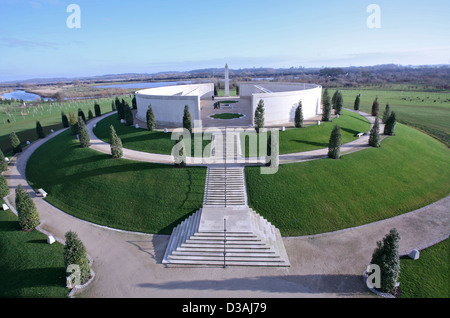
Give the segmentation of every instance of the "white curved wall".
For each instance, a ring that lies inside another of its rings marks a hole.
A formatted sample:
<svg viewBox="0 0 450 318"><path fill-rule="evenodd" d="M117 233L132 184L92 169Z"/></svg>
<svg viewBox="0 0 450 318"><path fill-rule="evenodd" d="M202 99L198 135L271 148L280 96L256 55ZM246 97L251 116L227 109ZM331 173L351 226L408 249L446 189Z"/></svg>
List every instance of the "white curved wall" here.
<svg viewBox="0 0 450 318"><path fill-rule="evenodd" d="M266 82L252 82L250 83L240 83L240 97L251 97L252 111L252 123L254 119L254 113L260 100L264 100L265 116L265 126L280 125L294 123L295 119L295 111L300 100L302 103L304 120L309 119L322 113L321 104L322 89L321 85L298 83ZM266 92L258 88L259 87L263 88Z"/></svg>
<svg viewBox="0 0 450 318"><path fill-rule="evenodd" d="M156 119L157 127L178 128L182 127L182 121L185 105L188 105L194 128L201 128L201 110L200 99L211 99L214 93L214 83L207 84L201 84L181 85L153 88L141 90L136 92L137 112L136 117L142 121L146 122L146 113L150 104Z"/></svg>

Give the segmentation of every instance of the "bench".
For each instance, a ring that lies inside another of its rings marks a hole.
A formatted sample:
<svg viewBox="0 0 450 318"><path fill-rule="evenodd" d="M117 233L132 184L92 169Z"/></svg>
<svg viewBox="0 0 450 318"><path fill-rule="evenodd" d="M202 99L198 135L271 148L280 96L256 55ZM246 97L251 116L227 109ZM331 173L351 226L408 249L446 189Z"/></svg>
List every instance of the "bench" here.
<svg viewBox="0 0 450 318"><path fill-rule="evenodd" d="M39 189L38 190L38 191L42 196L44 199L47 195L47 193L41 188Z"/></svg>
<svg viewBox="0 0 450 318"><path fill-rule="evenodd" d="M359 138L365 134L366 133L361 133L363 132L357 134L358 139Z"/></svg>

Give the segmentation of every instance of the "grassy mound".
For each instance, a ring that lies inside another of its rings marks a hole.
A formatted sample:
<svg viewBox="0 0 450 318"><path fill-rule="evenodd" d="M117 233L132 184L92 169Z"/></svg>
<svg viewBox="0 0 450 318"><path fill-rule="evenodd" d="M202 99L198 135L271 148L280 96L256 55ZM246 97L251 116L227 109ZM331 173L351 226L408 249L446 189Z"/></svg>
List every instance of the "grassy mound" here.
<svg viewBox="0 0 450 318"><path fill-rule="evenodd" d="M292 236L322 233L356 226L384 219L417 209L447 196L450 190L450 162L449 151L446 146L429 136L409 127L399 124L396 130L397 136L391 137L383 141L380 149L373 148L344 156L339 160L326 159L294 164L281 165L277 173L273 175L260 175L260 167L247 167L246 171L249 205L278 227L284 236Z"/></svg>
<svg viewBox="0 0 450 318"><path fill-rule="evenodd" d="M113 114L100 121L93 130L95 135L101 140L108 143L110 142L110 126L113 125L118 135L122 141L123 147L128 149L150 153L170 155L175 144L175 140L171 140L171 133L165 133L162 131L149 131L146 129L140 128L136 128L133 126L127 126L119 121L116 114ZM203 136L202 146L201 144L202 149L194 152L194 142L195 134L192 135L191 150L192 154L199 153L197 154L210 153L210 146L211 140L207 140L207 136ZM204 134L209 136L212 134Z"/></svg>
<svg viewBox="0 0 450 318"><path fill-rule="evenodd" d="M21 231L17 216L9 211L2 211L0 217L0 297L17 298L30 298L39 297L54 298L67 297L69 291L65 287L65 279L66 275L64 266L63 245L57 242L51 245L47 244L45 235L35 230L27 233Z"/></svg>
<svg viewBox="0 0 450 318"><path fill-rule="evenodd" d="M70 131L66 131L48 142L35 151L29 160L26 171L26 175L29 182L35 189L43 187L48 193L47 201L66 212L75 216L98 224L121 229L153 233L170 234L173 227L202 206L206 169L201 167L192 167L184 169L177 169L172 166L130 161L122 159L114 160L108 155L100 153L90 149L81 149L78 140L70 135Z"/></svg>

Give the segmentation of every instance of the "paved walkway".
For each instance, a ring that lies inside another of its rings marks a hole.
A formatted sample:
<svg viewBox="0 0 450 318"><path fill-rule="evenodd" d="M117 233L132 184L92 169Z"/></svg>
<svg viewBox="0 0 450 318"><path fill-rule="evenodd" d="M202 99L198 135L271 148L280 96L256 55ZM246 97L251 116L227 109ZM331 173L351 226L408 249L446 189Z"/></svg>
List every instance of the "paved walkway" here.
<svg viewBox="0 0 450 318"><path fill-rule="evenodd" d="M448 237L450 230L450 196L424 208L390 219L346 230L313 236L291 237L283 239L291 264L290 268L218 267L165 267L161 262L170 236L132 233L105 228L73 217L54 207L41 198L33 195L33 199L38 209L42 223L40 228L53 234L61 242L65 232L71 230L77 232L93 261L93 269L96 274L94 281L86 288L79 293L78 297L132 297L215 298L340 297L374 297L363 284L361 275L378 241L394 227L400 232L400 253L407 253L415 248L421 248ZM27 161L34 150L58 132L42 140L36 141L25 149L11 164L5 175L11 190L8 200L14 203L14 190L19 184L26 185L26 189L32 191L25 178L25 169Z"/></svg>

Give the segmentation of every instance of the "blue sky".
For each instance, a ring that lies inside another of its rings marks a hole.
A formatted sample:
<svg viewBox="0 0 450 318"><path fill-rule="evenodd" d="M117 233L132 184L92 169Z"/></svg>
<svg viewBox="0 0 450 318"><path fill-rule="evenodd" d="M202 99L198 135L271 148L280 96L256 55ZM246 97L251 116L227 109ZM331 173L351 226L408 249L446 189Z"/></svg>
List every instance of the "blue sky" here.
<svg viewBox="0 0 450 318"><path fill-rule="evenodd" d="M312 1L292 0L239 0L218 1L214 0L149 0L145 1L89 0L0 0L0 82L33 78L88 76L121 73L150 73L166 71L183 71L201 68L223 67L227 62L232 69L251 67L308 67L355 66L393 63L405 65L446 64L450 63L450 0L397 0L393 1L377 0L318 0ZM81 28L68 29L66 21L70 14L66 10L71 3L79 5L81 12ZM381 28L368 28L366 21L371 14L366 11L369 4L376 4L380 7Z"/></svg>

